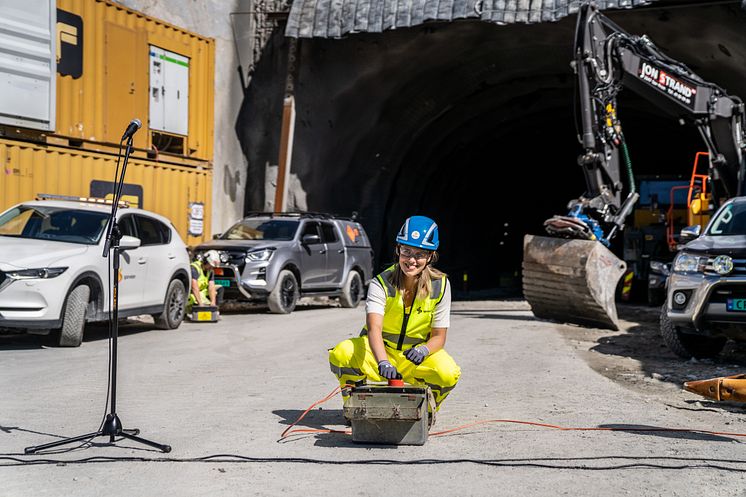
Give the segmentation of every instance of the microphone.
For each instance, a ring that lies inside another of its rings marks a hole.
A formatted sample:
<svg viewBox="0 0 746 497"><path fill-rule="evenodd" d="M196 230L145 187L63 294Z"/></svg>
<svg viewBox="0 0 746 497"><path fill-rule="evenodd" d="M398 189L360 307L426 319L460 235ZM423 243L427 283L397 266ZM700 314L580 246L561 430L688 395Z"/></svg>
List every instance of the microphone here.
<svg viewBox="0 0 746 497"><path fill-rule="evenodd" d="M121 141L132 137L140 128L142 124L139 119L135 118L129 124L127 128L122 136Z"/></svg>

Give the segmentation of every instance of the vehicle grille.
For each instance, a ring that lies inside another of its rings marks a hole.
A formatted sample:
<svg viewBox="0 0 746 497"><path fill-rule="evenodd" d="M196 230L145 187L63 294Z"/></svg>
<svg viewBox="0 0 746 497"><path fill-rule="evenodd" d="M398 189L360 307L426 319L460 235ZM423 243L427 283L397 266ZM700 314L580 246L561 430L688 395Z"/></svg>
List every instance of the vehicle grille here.
<svg viewBox="0 0 746 497"><path fill-rule="evenodd" d="M239 271L243 270L245 264L246 250L236 249L231 249L227 250L220 250L228 255L228 261L227 263L238 267Z"/></svg>
<svg viewBox="0 0 746 497"><path fill-rule="evenodd" d="M746 298L746 284L724 284L722 285L718 285L712 292L709 299L709 303L726 303L728 298Z"/></svg>

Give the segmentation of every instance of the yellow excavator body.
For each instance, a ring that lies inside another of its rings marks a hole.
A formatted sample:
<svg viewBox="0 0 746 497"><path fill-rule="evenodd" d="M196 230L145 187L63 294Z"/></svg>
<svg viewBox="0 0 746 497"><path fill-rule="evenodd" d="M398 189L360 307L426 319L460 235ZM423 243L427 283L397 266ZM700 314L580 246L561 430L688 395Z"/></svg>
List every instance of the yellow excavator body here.
<svg viewBox="0 0 746 497"><path fill-rule="evenodd" d="M619 326L615 300L616 286L626 270L626 264L598 241L525 235L523 261L523 293L536 317L553 321L617 330Z"/></svg>

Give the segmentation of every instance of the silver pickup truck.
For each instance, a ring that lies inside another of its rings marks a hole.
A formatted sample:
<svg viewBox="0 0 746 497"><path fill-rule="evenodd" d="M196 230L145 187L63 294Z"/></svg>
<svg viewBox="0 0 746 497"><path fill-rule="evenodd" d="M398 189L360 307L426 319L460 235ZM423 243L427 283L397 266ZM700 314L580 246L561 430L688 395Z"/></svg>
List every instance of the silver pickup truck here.
<svg viewBox="0 0 746 497"><path fill-rule="evenodd" d="M252 213L214 239L195 248L197 254L213 249L220 252L222 264L215 271L215 284L223 287L223 300L266 302L271 312L287 314L293 311L301 296L337 296L343 307L355 307L364 296L366 287L372 276L373 252L363 226L354 220L313 213Z"/></svg>

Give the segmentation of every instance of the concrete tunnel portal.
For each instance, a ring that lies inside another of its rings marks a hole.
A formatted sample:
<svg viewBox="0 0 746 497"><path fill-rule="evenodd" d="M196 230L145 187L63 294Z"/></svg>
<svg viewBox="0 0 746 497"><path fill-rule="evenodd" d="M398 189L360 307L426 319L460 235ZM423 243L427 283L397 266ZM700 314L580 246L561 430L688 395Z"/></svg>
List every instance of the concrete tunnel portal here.
<svg viewBox="0 0 746 497"><path fill-rule="evenodd" d="M347 215L356 212L372 239L378 269L393 260L393 237L405 217L418 213L433 217L441 228L441 268L450 275L454 290L506 295L519 294L523 234L541 234L544 218L565 212L567 202L584 192L585 184L576 158L580 151L573 114L574 78L570 68L575 15L553 23L496 25L473 20L428 24L380 33L360 33L341 39L299 39L294 91L297 115L291 173L298 178L291 186L296 208ZM734 95L746 95L744 12L736 2L716 5L610 11L606 14L632 34L648 34L658 46L709 81L715 82ZM625 90L619 98L619 111L637 177L672 176L688 179L694 154L705 148L695 128L683 127L645 100ZM248 87L237 128L250 164L249 177L265 178L267 164L276 164L283 89L285 82L288 39L279 30L270 41ZM247 192L246 211L264 209L266 196L263 181L254 181Z"/></svg>

